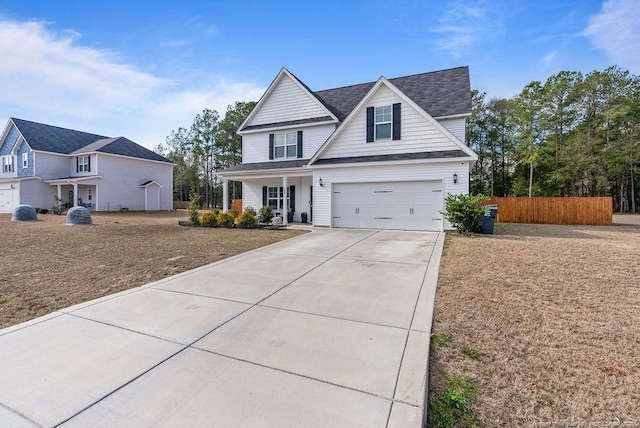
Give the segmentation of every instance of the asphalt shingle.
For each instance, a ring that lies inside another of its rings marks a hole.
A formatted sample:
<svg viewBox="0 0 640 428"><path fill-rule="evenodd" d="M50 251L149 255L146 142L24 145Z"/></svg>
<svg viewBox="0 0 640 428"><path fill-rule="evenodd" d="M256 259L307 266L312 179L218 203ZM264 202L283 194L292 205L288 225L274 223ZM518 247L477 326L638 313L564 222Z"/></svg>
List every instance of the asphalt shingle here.
<svg viewBox="0 0 640 428"><path fill-rule="evenodd" d="M163 162L172 162L158 154L123 137L111 138L104 136L39 123L16 118L10 118L28 143L32 150L64 154L85 153L94 151Z"/></svg>

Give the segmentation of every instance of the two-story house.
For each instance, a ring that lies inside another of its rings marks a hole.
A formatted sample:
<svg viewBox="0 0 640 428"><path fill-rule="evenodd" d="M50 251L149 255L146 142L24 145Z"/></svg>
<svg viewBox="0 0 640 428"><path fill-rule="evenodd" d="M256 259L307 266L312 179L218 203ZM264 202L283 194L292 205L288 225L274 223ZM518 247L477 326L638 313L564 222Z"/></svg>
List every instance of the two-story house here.
<svg viewBox="0 0 640 428"><path fill-rule="evenodd" d="M222 171L221 176L226 180L242 181L243 206L261 207L267 205L283 215L290 210L294 213L294 220L299 221L301 212L306 212L315 226L421 230L442 230L450 226L443 220L444 197L448 194L464 194L469 192L469 171L478 156L465 144L465 119L471 115L471 95L468 67L459 67L445 70L389 79L382 77L373 82L314 92L285 68L281 70L238 131L242 138L242 164Z"/></svg>
<svg viewBox="0 0 640 428"><path fill-rule="evenodd" d="M55 204L55 195L67 206L82 205L96 211L115 211L124 208L132 210L172 210L173 164L167 159L123 137L112 138L14 118L10 118L0 138L0 160L2 167L0 174L0 212L10 212L20 204L27 204L37 208L49 209Z"/></svg>

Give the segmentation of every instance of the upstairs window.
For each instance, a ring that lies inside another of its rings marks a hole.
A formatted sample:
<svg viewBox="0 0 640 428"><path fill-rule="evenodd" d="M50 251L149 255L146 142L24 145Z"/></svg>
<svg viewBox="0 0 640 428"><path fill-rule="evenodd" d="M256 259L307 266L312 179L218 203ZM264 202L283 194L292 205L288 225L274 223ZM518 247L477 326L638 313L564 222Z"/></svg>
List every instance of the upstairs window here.
<svg viewBox="0 0 640 428"><path fill-rule="evenodd" d="M3 160L3 172L6 173L12 172L14 171L13 156L5 156Z"/></svg>
<svg viewBox="0 0 640 428"><path fill-rule="evenodd" d="M391 139L392 113L391 106L384 106L380 107L375 107L375 140Z"/></svg>
<svg viewBox="0 0 640 428"><path fill-rule="evenodd" d="M291 133L274 134L274 141L275 143L274 148L274 158L277 159L286 158L297 157L297 137L296 132L289 132Z"/></svg>
<svg viewBox="0 0 640 428"><path fill-rule="evenodd" d="M77 158L77 172L90 172L90 157L88 156L81 156Z"/></svg>
<svg viewBox="0 0 640 428"><path fill-rule="evenodd" d="M28 155L27 153L23 153L22 156L22 166L24 169L28 168L29 160Z"/></svg>
<svg viewBox="0 0 640 428"><path fill-rule="evenodd" d="M269 134L269 159L279 159L302 158L302 145L303 131L296 131L298 132L293 132L274 134Z"/></svg>
<svg viewBox="0 0 640 428"><path fill-rule="evenodd" d="M401 103L395 103L391 105L374 107L372 106L366 108L366 142L369 143L381 140L401 140Z"/></svg>

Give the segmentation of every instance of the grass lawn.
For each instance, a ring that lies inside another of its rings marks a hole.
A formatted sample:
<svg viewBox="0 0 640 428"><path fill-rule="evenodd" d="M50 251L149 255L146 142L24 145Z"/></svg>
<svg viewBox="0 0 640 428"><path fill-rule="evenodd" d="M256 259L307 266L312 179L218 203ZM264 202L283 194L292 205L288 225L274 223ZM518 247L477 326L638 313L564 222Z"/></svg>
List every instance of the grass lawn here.
<svg viewBox="0 0 640 428"><path fill-rule="evenodd" d="M614 216L615 225L607 227L512 224L496 224L495 235L464 237L454 233L447 233L436 298L430 362L429 398L432 426L447 426L445 407L467 408L479 427L599 426L640 426L640 216ZM455 426L474 426L474 421L469 419Z"/></svg>
<svg viewBox="0 0 640 428"><path fill-rule="evenodd" d="M92 213L94 226L64 226L66 216L40 215L38 222L10 222L11 214L0 214L3 249L0 253L0 329L49 313L64 307L145 284L184 271L304 233L298 230L255 230L181 227L176 223L187 218L186 209L173 212L151 213Z"/></svg>

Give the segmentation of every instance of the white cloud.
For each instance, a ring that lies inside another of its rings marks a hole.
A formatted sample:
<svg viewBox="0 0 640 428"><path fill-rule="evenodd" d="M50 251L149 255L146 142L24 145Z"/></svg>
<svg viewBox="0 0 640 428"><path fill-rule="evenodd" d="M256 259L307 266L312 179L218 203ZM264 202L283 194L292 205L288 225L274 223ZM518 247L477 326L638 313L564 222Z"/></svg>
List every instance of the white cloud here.
<svg viewBox="0 0 640 428"><path fill-rule="evenodd" d="M0 85L0 122L11 116L21 116L22 118L111 136L122 135L150 148L163 141L171 130L180 126L189 126L196 114L206 107L218 110L223 116L227 105L238 100L257 100L265 89L249 83L238 82L221 76L213 75L193 88L179 89L179 83L141 71L126 63L113 52L80 45L80 35L74 31L55 32L50 30L46 23L38 21L18 22L5 20L0 22Z"/></svg>
<svg viewBox="0 0 640 428"><path fill-rule="evenodd" d="M640 73L640 2L636 0L608 0L603 3L601 11L590 18L589 23L583 34L588 37L596 48L604 51L615 64L628 69L635 74Z"/></svg>
<svg viewBox="0 0 640 428"><path fill-rule="evenodd" d="M457 0L450 5L438 19L438 24L429 30L433 33L442 35L436 42L437 49L447 53L455 57L459 57L469 52L476 43L481 40L495 37L500 31L501 24L495 18L492 22L488 19L489 7L496 7L496 2L486 4L482 1L475 1Z"/></svg>

